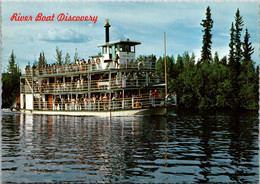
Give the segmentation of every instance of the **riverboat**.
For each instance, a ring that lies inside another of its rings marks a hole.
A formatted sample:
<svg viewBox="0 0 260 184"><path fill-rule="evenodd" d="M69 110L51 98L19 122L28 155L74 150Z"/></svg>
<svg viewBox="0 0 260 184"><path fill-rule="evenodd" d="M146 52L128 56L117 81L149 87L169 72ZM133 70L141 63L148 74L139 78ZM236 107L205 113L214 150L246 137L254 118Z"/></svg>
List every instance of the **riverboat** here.
<svg viewBox="0 0 260 184"><path fill-rule="evenodd" d="M131 41L128 39L109 42L109 22L106 18L105 27L105 43L98 46L102 50L98 55L92 56L86 62L84 59L78 60L73 64L58 66L54 64L51 66L42 66L26 67L25 72L20 79L20 111L24 113L41 114L91 116L125 116L148 115L166 115L165 92L165 82L163 78L159 77L156 73L156 60L155 56L150 56L137 60L135 57L136 46L141 44L141 42L135 41Z"/></svg>

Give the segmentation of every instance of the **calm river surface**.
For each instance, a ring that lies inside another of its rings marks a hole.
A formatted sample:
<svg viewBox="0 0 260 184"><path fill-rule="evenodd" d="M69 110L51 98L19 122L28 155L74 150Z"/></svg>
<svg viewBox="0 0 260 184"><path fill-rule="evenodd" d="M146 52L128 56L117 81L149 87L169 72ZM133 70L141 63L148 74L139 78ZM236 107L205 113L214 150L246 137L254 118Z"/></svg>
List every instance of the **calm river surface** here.
<svg viewBox="0 0 260 184"><path fill-rule="evenodd" d="M109 118L35 115L13 114L2 114L2 176L3 182L62 182L109 183L123 182L138 183L151 183L199 182L238 182L242 183L249 182L257 183L259 178L258 170L259 166L258 157L258 113L233 113L229 112L223 113L182 112L165 117L137 117Z"/></svg>

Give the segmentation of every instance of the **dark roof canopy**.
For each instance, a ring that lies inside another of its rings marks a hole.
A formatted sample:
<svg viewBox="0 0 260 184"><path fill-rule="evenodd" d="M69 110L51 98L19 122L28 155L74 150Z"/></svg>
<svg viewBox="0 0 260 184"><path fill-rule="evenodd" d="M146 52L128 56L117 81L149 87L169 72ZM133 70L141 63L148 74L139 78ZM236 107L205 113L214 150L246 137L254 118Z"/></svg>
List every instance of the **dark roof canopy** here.
<svg viewBox="0 0 260 184"><path fill-rule="evenodd" d="M128 39L126 40L120 40L112 42L109 42L104 44L98 45L98 47L109 46L115 45L116 44L126 44L132 46L141 44L141 42L135 41L131 41Z"/></svg>

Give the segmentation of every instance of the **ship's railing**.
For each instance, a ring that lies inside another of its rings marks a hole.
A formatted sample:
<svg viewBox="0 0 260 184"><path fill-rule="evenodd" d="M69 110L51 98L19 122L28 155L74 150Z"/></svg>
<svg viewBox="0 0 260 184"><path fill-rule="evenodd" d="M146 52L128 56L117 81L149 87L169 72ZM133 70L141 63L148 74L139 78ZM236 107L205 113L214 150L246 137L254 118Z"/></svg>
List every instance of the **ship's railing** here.
<svg viewBox="0 0 260 184"><path fill-rule="evenodd" d="M88 99L87 101L83 100L79 100L73 99L69 101L65 100L57 101L48 102L50 101L34 101L34 110L46 110L77 111L108 111L112 110L131 109L137 109L142 108L157 107L164 106L165 104L165 100L164 98L144 97L133 97L129 98L122 98L114 100L101 100L103 101Z"/></svg>
<svg viewBox="0 0 260 184"><path fill-rule="evenodd" d="M50 75L56 74L71 73L87 71L91 71L95 69L96 69L96 64L92 62L88 64L74 64L58 66L44 67L30 68L26 68L25 71L25 75L28 76L36 76L47 75L52 74Z"/></svg>
<svg viewBox="0 0 260 184"><path fill-rule="evenodd" d="M54 93L67 92L92 91L107 90L121 88L129 88L142 87L147 86L151 84L155 84L164 82L164 80L163 79L155 78L149 78L145 79L141 78L127 78L121 77L123 78L114 78L110 83L108 79L98 80L91 80L90 82L86 81L68 82L60 83L62 82L52 83L44 83L40 82L32 84L30 89L29 84L20 84L20 89L21 93L32 93L31 87L33 89L33 93Z"/></svg>
<svg viewBox="0 0 260 184"><path fill-rule="evenodd" d="M132 60L124 59L119 59L119 64L118 68L123 69L121 68L126 69L124 68L131 69L150 69L154 70L156 69L156 65L155 61L146 60L144 61L133 60L132 62ZM113 66L116 67L117 67L117 65Z"/></svg>
<svg viewBox="0 0 260 184"><path fill-rule="evenodd" d="M122 59L118 61L119 65L114 62L111 62L107 63L106 68L102 68L100 64L100 63L93 62L81 64L74 64L58 66L44 67L29 68L25 68L25 76L40 76L45 75L62 74L77 73L89 71L93 71L107 69L114 69L118 68L123 69L155 69L155 62L149 61L140 61L134 60L136 61L130 61Z"/></svg>

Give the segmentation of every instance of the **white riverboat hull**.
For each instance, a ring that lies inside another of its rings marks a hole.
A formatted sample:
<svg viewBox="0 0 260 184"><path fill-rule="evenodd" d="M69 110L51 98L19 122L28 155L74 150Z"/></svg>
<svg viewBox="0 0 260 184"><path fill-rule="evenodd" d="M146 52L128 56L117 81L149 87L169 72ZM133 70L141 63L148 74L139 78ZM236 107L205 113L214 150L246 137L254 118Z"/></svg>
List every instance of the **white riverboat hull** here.
<svg viewBox="0 0 260 184"><path fill-rule="evenodd" d="M105 111L69 111L49 110L19 110L23 113L28 114L55 115L59 115L78 116L92 116L105 117L109 117L132 116L165 116L167 112L166 108L164 107L154 107L156 108L138 109L119 110Z"/></svg>

